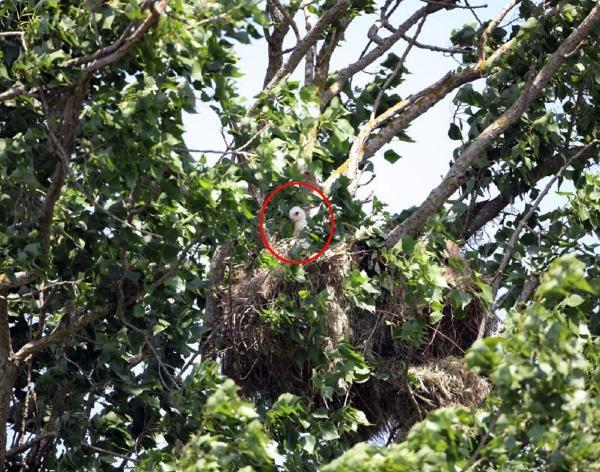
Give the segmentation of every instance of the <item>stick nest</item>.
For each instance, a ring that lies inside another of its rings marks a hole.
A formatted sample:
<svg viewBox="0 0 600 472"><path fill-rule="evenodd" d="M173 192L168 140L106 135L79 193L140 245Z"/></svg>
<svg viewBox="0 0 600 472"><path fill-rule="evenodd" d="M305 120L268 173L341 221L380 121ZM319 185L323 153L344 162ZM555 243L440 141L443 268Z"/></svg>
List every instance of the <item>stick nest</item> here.
<svg viewBox="0 0 600 472"><path fill-rule="evenodd" d="M348 342L355 351L361 353L369 366L376 374L363 383L346 384L342 379L339 386L344 392L327 401L316 391L311 381L315 369L333 370L335 359L328 357L329 366L318 365L307 359L305 346L269 326L262 315L282 294L301 306L302 300L299 291L307 289L307 284L291 281L286 276L287 267L249 269L234 267L219 292L214 340L208 354L219 360L224 374L235 380L249 397L271 402L285 391L310 399L313 406L341 407L349 404L364 412L372 426L361 431L357 438L364 439L385 431L396 431L401 436L416 422L424 418L427 412L439 407L450 406L477 407L490 390L488 382L467 368L461 358L477 337L480 321L487 313L475 296L459 318L452 315L451 306L443 308L444 317L436 324L427 324L423 343L416 347L395 337L392 329L402 324L408 315L428 318L428 313L417 313L404 302L402 285L378 301L376 313L359 309L351 303L344 291L345 281L351 268L364 266L364 251L351 251L346 247L340 247L305 267L310 293L326 293L327 299L323 316L325 333L320 353L329 353L341 342ZM450 283L468 285L467 278L444 266L444 276Z"/></svg>

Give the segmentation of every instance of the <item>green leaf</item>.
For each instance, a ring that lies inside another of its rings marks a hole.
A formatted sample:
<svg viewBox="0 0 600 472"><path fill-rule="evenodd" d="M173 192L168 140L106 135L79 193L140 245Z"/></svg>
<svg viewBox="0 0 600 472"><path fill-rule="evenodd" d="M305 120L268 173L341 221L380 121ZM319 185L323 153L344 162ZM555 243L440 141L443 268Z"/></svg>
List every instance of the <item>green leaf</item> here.
<svg viewBox="0 0 600 472"><path fill-rule="evenodd" d="M394 151L390 149L389 149L385 151L384 155L384 159L392 164L393 164L398 161L402 157Z"/></svg>
<svg viewBox="0 0 600 472"><path fill-rule="evenodd" d="M303 450L304 450L308 453L311 454L313 453L315 449L316 439L313 435L309 434L306 434L300 438L300 442L302 446Z"/></svg>
<svg viewBox="0 0 600 472"><path fill-rule="evenodd" d="M171 325L168 321L161 319L153 326L152 331L155 335L165 330L171 326Z"/></svg>
<svg viewBox="0 0 600 472"><path fill-rule="evenodd" d="M571 307L576 307L584 303L585 299L579 295L575 294L572 294L564 300L564 304Z"/></svg>
<svg viewBox="0 0 600 472"><path fill-rule="evenodd" d="M462 134L460 129L456 124L452 123L450 126L448 133L449 138L453 140L462 140Z"/></svg>

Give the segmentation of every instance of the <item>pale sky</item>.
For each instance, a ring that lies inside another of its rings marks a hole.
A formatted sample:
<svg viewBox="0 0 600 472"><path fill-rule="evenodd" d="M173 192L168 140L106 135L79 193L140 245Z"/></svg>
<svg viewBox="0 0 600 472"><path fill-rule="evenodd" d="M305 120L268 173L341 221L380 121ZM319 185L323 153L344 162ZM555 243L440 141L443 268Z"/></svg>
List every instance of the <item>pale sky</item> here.
<svg viewBox="0 0 600 472"><path fill-rule="evenodd" d="M452 93L425 114L414 121L407 131L416 143L394 142L391 147L403 157L393 165L383 159L384 148L373 159L376 177L370 187L378 198L389 205L389 209L393 212L421 203L432 189L437 186L448 169L454 148L461 142L449 140L447 133L452 117ZM454 59L443 54L413 47L405 65L411 73L396 91L403 97L422 89L459 65ZM238 66L244 75L239 81L239 93L249 100L261 90L267 63L266 44L264 40L256 40L252 44L236 47L240 60ZM199 101L197 105L198 113L194 115L187 115L184 120L187 131L185 137L188 147L198 149L225 149L219 131L219 122L214 112L205 104ZM452 30L476 21L470 11L463 9L456 9L451 11L442 11L430 16L424 26L418 40L423 43L449 47ZM346 40L333 56L331 70L337 70L356 60L366 43L368 29L378 17L378 12L373 15L365 15L354 20L346 33ZM405 0L394 14L391 23L397 25L425 3L418 0ZM506 2L501 0L488 0L486 8L476 8L476 13L482 21L493 18ZM401 41L390 50L400 57L406 46L406 42ZM556 197L551 195L544 206L557 203ZM502 24L513 19L516 13L511 11ZM298 79L303 73L302 63L295 72ZM293 45L293 33L286 38L289 46ZM374 71L379 70L375 64L367 70ZM475 0L470 5L480 5ZM298 17L298 25L304 22ZM414 33L415 27L408 34Z"/></svg>

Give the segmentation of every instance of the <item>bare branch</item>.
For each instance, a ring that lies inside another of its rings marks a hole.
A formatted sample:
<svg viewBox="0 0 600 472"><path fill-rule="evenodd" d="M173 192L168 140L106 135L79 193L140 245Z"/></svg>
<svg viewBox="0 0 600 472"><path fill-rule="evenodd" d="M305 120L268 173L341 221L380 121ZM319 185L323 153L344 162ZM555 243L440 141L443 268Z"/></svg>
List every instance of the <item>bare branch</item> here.
<svg viewBox="0 0 600 472"><path fill-rule="evenodd" d="M96 453L113 456L114 457L125 459L126 461L137 462L137 459L130 457L130 455L123 454L112 451L105 449L89 444L82 442L81 445L84 449L88 449Z"/></svg>
<svg viewBox="0 0 600 472"><path fill-rule="evenodd" d="M388 77L381 88L374 103L371 114L371 119L375 118L382 99L386 91L390 85L404 66L407 57L415 43L416 40L419 35L428 16L423 16L419 22L414 36L410 39L409 43L395 68L393 72Z"/></svg>
<svg viewBox="0 0 600 472"><path fill-rule="evenodd" d="M361 71L381 57L396 43L401 39L404 34L424 16L440 10L445 7L450 8L453 4L449 2L441 5L428 5L419 9L414 13L397 28L394 33L384 39L373 49L367 53L354 63L337 72L335 80L323 96L323 104L327 104L334 96L338 94L344 85L352 76Z"/></svg>
<svg viewBox="0 0 600 472"><path fill-rule="evenodd" d="M435 45L424 44L419 42L415 40L413 45L418 48L423 49L429 50L437 52L443 52L453 54L463 54L472 52L472 48L448 47L443 47ZM380 22L382 26L392 33L396 32L396 29L391 25L387 19L381 19ZM414 39L405 34L400 35L404 41L410 42Z"/></svg>
<svg viewBox="0 0 600 472"><path fill-rule="evenodd" d="M465 0L465 4L464 6L460 5L455 5L454 8L471 10L476 9L480 9L487 8L488 4L475 5L471 6L468 2L469 1ZM422 2L430 4L440 5L444 5L446 4L442 1L430 0L421 0Z"/></svg>
<svg viewBox="0 0 600 472"><path fill-rule="evenodd" d="M530 105L538 96L553 75L566 60L564 54L570 51L592 31L600 22L600 3L597 3L587 16L563 42L551 56L545 64L526 86L523 92L510 108L506 111L465 148L439 186L434 189L425 200L403 223L399 225L390 233L386 245L390 247L396 244L405 233L414 237L419 234L431 215L435 213L460 186L473 163L507 128L519 120L521 116Z"/></svg>
<svg viewBox="0 0 600 472"><path fill-rule="evenodd" d="M338 0L335 4L324 13L310 31L296 46L285 65L279 69L264 89L265 91L269 91L275 88L278 83L286 76L294 71L305 55L317 42L320 38L323 32L332 24L344 15L350 6L350 0Z"/></svg>
<svg viewBox="0 0 600 472"><path fill-rule="evenodd" d="M452 54L466 54L472 52L472 50L468 48L452 47L441 47L441 46L425 44L415 40L413 43L414 47L422 49L430 50L436 52L440 52ZM402 39L410 42L413 39L406 35L402 35Z"/></svg>
<svg viewBox="0 0 600 472"><path fill-rule="evenodd" d="M6 452L6 457L9 458L17 455L22 453L26 451L39 442L43 440L49 438L54 437L58 434L54 432L48 432L37 435L36 437L21 445L14 447L10 449Z"/></svg>
<svg viewBox="0 0 600 472"><path fill-rule="evenodd" d="M483 24L481 20L477 14L475 10L477 8L485 8L489 5L485 4L480 6L471 6L468 0L464 0L464 2L466 6L460 8L464 8L470 10L470 11L475 19L482 28Z"/></svg>

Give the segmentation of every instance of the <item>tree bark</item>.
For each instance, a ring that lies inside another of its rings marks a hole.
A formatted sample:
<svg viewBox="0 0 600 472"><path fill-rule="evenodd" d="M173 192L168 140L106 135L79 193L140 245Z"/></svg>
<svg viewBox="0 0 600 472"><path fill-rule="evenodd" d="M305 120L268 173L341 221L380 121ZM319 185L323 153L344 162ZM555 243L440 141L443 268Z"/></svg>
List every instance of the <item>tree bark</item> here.
<svg viewBox="0 0 600 472"><path fill-rule="evenodd" d="M0 359L0 470L4 470L6 457L7 437L7 423L9 410L13 387L16 375L16 367L7 359Z"/></svg>
<svg viewBox="0 0 600 472"><path fill-rule="evenodd" d="M545 161L540 162L539 165L532 169L530 176L532 184L528 185L516 181L509 191L503 192L494 198L484 201L478 202L475 206L472 215L468 220L464 229L461 233L456 233L456 236L460 239L468 240L470 238L488 223L500 215L503 210L517 198L532 190L538 182L544 178L555 174L565 162L561 155L556 155ZM581 159L584 168L589 163Z"/></svg>
<svg viewBox="0 0 600 472"><path fill-rule="evenodd" d="M16 373L16 366L11 360L12 348L8 320L8 310L5 291L1 291L0 294L0 470L4 470L5 466L7 441L7 430L6 426L8 417L10 404Z"/></svg>
<svg viewBox="0 0 600 472"><path fill-rule="evenodd" d="M211 329L215 328L217 322L215 309L216 310L217 299L216 294L217 288L224 278L227 260L233 251L233 241L229 240L224 244L217 247L211 261L206 292L205 312L204 321L205 326Z"/></svg>

